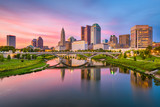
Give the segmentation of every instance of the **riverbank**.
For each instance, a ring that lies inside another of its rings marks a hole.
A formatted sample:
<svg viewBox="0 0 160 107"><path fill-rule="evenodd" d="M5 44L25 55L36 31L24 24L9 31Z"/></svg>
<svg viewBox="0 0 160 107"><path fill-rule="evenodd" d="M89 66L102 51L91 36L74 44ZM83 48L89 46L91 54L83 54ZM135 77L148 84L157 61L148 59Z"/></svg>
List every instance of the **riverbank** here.
<svg viewBox="0 0 160 107"><path fill-rule="evenodd" d="M108 57L104 57L103 55L101 56L96 56L92 58L95 60L97 60L106 59L102 61L104 61L104 62L116 65L125 67L130 69L144 74L149 75L156 79L157 80L159 80L160 82L160 65L159 58L154 57L146 59L147 60L140 60L140 58L136 58L139 60L135 61L134 62L134 58L130 57L132 58L125 59L127 58L113 59L111 58L107 56Z"/></svg>
<svg viewBox="0 0 160 107"><path fill-rule="evenodd" d="M6 58L4 62L0 62L0 77L3 77L15 75L19 75L38 71L45 69L47 66L46 61L52 59L56 57L52 56L44 56L46 57L39 56L37 59L33 60L27 60L27 59L22 61L22 59L15 59L7 60ZM43 69L40 69L41 68Z"/></svg>
<svg viewBox="0 0 160 107"><path fill-rule="evenodd" d="M121 58L123 59L116 59L106 58L106 60L105 61L109 63L119 65L124 66L136 71L143 72L141 73L149 72L153 71L157 69L160 69L160 62L153 62L149 61L151 62L147 61L136 61L129 59Z"/></svg>
<svg viewBox="0 0 160 107"><path fill-rule="evenodd" d="M111 63L109 64L114 64L119 66L123 66L133 70L136 71L143 73L151 72L156 70L158 69L160 70L160 60L159 62L160 58L158 57L152 56L151 58L147 58L144 60L142 60L138 55L136 59L137 59L135 62L133 57L125 58L114 59L108 56L104 55L99 55L94 57L91 59L96 60L100 60L104 62ZM84 56L80 55L78 55L78 58L83 59L87 59ZM159 71L156 73L160 74L160 71Z"/></svg>

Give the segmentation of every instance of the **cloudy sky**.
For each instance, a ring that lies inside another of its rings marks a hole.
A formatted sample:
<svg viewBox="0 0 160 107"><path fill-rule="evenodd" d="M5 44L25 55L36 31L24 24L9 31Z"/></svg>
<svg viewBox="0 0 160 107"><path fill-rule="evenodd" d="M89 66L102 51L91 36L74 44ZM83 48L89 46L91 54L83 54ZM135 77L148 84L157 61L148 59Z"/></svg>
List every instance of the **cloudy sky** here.
<svg viewBox="0 0 160 107"><path fill-rule="evenodd" d="M130 28L136 25L149 25L153 27L153 38L156 42L160 41L160 0L0 0L0 45L6 45L6 35L16 35L17 39L17 47L20 48L30 45L31 40L41 35L44 40L44 45L52 46L56 46L60 38L60 33L63 26L66 33L66 39L70 36L74 36L75 38L80 39L81 31L81 26L90 25L97 23L101 26L102 32L102 39L106 38L108 39L110 35L114 34L118 36L122 34L130 34Z"/></svg>

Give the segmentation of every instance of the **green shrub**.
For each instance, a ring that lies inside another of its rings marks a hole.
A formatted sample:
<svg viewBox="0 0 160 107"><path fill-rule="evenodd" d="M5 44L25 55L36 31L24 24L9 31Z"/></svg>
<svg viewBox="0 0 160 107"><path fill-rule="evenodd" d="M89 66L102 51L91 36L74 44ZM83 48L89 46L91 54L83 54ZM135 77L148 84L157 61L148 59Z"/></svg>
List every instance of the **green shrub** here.
<svg viewBox="0 0 160 107"><path fill-rule="evenodd" d="M160 59L155 59L154 62L160 63Z"/></svg>
<svg viewBox="0 0 160 107"><path fill-rule="evenodd" d="M134 61L136 61L137 60L135 55L134 57Z"/></svg>
<svg viewBox="0 0 160 107"><path fill-rule="evenodd" d="M124 58L127 58L127 56L125 52L124 54Z"/></svg>
<svg viewBox="0 0 160 107"><path fill-rule="evenodd" d="M16 57L18 59L20 59L20 54L17 54Z"/></svg>
<svg viewBox="0 0 160 107"><path fill-rule="evenodd" d="M144 61L145 59L146 58L144 53L142 52L141 51L140 56Z"/></svg>
<svg viewBox="0 0 160 107"><path fill-rule="evenodd" d="M0 62L3 62L4 60L4 56L2 55L0 55Z"/></svg>
<svg viewBox="0 0 160 107"><path fill-rule="evenodd" d="M26 55L24 54L22 54L22 59L25 59Z"/></svg>
<svg viewBox="0 0 160 107"><path fill-rule="evenodd" d="M27 56L28 61L29 60L31 60L31 55L29 53Z"/></svg>
<svg viewBox="0 0 160 107"><path fill-rule="evenodd" d="M9 54L7 57L7 60L11 60L11 56Z"/></svg>

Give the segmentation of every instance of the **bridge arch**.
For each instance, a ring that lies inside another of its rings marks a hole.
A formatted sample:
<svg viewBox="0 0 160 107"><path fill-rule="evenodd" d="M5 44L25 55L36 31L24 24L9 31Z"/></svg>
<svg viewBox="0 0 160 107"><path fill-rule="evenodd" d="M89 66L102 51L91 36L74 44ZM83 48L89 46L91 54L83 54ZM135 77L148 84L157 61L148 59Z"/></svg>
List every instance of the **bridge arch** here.
<svg viewBox="0 0 160 107"><path fill-rule="evenodd" d="M112 55L113 54L105 53L99 53L92 55L88 57L90 59L94 57L95 56L102 55L106 55L112 58L116 59L118 58Z"/></svg>

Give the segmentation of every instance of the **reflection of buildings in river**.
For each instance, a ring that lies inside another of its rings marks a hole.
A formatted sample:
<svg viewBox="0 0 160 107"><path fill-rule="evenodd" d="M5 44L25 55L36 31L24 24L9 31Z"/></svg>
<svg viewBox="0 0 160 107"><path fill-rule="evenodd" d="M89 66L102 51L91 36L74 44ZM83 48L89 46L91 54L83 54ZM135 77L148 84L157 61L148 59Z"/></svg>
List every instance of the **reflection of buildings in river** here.
<svg viewBox="0 0 160 107"><path fill-rule="evenodd" d="M153 87L152 86L152 79L150 79L147 77L142 76L140 73L137 73L131 70L131 74L129 75L131 75L131 79L130 82L131 80L131 85L135 88L141 88L145 89Z"/></svg>
<svg viewBox="0 0 160 107"><path fill-rule="evenodd" d="M61 69L61 77L62 81L64 81L65 73L65 69Z"/></svg>
<svg viewBox="0 0 160 107"><path fill-rule="evenodd" d="M92 80L100 80L101 74L100 68L94 68L90 69L85 69L81 70L81 79Z"/></svg>
<svg viewBox="0 0 160 107"><path fill-rule="evenodd" d="M87 94L90 93L94 93L91 95L94 95L100 92L100 85L101 73L101 69L99 68L94 68L90 69L82 69L81 72L81 85L82 91L87 92Z"/></svg>
<svg viewBox="0 0 160 107"><path fill-rule="evenodd" d="M72 65L72 60L66 59L65 58L65 63L70 66Z"/></svg>
<svg viewBox="0 0 160 107"><path fill-rule="evenodd" d="M125 68L119 67L119 73L129 74L129 69Z"/></svg>
<svg viewBox="0 0 160 107"><path fill-rule="evenodd" d="M111 74L113 75L117 73L118 67L112 67L111 65L110 70L110 74Z"/></svg>
<svg viewBox="0 0 160 107"><path fill-rule="evenodd" d="M86 63L86 60L82 60L72 59L71 58L72 66L77 66L82 65Z"/></svg>
<svg viewBox="0 0 160 107"><path fill-rule="evenodd" d="M92 62L94 66L103 66L105 63L94 61Z"/></svg>

